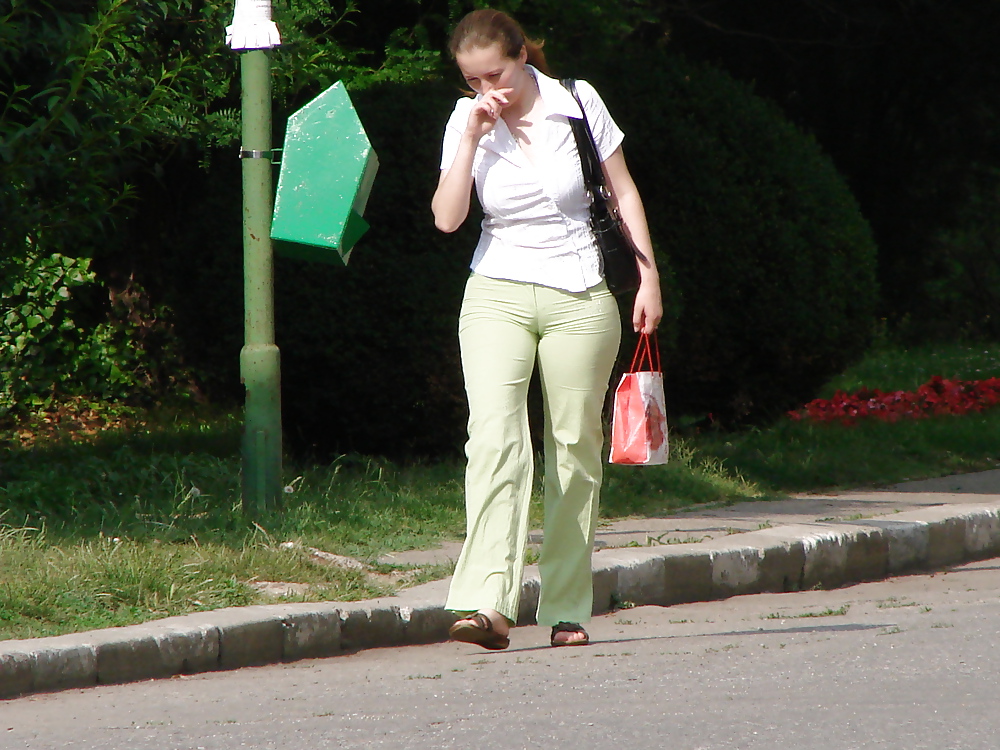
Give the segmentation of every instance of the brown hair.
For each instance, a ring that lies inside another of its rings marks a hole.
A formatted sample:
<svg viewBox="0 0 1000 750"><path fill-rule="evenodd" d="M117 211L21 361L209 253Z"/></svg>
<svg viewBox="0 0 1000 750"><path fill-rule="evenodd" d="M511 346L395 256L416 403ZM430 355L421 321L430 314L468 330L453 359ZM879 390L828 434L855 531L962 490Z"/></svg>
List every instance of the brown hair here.
<svg viewBox="0 0 1000 750"><path fill-rule="evenodd" d="M517 59L523 45L527 50L527 62L547 75L550 74L542 49L544 42L527 38L517 21L501 11L489 9L481 9L469 13L460 21L453 31L449 44L449 51L453 57L463 50L473 48L484 48L498 43L503 54L510 59Z"/></svg>

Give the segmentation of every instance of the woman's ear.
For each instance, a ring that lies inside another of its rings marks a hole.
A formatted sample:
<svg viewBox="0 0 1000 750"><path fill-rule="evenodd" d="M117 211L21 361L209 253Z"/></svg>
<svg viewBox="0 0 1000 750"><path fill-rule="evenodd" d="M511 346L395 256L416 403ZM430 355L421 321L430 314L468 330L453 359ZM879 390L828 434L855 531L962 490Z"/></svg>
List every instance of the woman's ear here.
<svg viewBox="0 0 1000 750"><path fill-rule="evenodd" d="M522 66L527 63L528 53L526 45L522 45L518 58L518 61Z"/></svg>

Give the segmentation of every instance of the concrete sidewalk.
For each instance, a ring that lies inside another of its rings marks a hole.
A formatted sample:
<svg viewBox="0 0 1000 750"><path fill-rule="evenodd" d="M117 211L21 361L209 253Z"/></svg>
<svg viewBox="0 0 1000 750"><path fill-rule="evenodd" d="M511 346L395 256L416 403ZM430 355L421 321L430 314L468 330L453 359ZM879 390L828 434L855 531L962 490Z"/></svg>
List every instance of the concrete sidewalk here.
<svg viewBox="0 0 1000 750"><path fill-rule="evenodd" d="M667 605L724 598L734 595L834 587L919 570L932 570L971 560L1000 556L1000 470L869 490L697 509L662 518L637 518L615 522L599 528L594 559L595 614L630 605ZM226 609L164 619L145 624L50 638L0 642L0 697L327 656L368 648L442 641L454 617L442 609L448 583L445 579L405 590L396 596L360 602L274 605ZM531 623L539 588L537 567L526 568L519 624ZM385 561L419 563L455 559L458 544L429 551L395 555Z"/></svg>

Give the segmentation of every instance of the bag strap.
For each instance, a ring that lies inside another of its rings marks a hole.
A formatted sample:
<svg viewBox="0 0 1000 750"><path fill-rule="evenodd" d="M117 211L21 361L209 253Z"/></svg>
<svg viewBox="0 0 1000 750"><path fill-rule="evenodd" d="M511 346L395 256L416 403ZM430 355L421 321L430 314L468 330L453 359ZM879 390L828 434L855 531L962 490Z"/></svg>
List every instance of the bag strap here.
<svg viewBox="0 0 1000 750"><path fill-rule="evenodd" d="M617 207L609 205L613 196L612 192L607 186L604 172L602 168L594 137L588 121L585 109L576 87L576 79L566 78L559 81L571 93L581 110L582 118L567 118L572 129L577 146L585 187L590 195L592 217L594 211L600 214L606 211L620 221L620 215ZM632 244L632 248L637 258L645 264L646 256Z"/></svg>
<svg viewBox="0 0 1000 750"><path fill-rule="evenodd" d="M662 368L658 343L655 330L652 334L648 334L644 333L640 334L635 353L629 371L632 372L637 372L642 370L644 364L648 364L649 370L653 372L662 372ZM651 348L650 341L651 337L653 342Z"/></svg>
<svg viewBox="0 0 1000 750"><path fill-rule="evenodd" d="M576 79L568 78L561 80L561 84L571 93L578 104L582 114L582 119L567 117L576 141L585 185L594 202L609 202L611 194L606 185L604 175L593 134L589 124L583 104L576 87Z"/></svg>

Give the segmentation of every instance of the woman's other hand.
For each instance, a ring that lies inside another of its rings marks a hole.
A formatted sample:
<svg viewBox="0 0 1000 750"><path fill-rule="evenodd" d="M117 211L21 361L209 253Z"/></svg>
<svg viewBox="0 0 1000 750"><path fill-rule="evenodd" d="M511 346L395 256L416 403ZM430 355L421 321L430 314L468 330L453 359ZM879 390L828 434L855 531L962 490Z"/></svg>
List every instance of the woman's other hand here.
<svg viewBox="0 0 1000 750"><path fill-rule="evenodd" d="M644 276L636 293L633 308L633 327L635 332L649 334L654 332L662 319L663 311L659 281L656 275Z"/></svg>
<svg viewBox="0 0 1000 750"><path fill-rule="evenodd" d="M627 167L621 147L619 147L602 164L606 182L610 188L626 228L627 232L642 256L639 260L640 285L635 297L633 309L633 325L635 332L653 333L659 324L663 313L660 285L643 205L638 191Z"/></svg>

